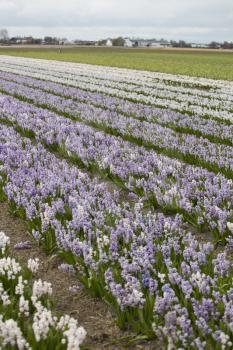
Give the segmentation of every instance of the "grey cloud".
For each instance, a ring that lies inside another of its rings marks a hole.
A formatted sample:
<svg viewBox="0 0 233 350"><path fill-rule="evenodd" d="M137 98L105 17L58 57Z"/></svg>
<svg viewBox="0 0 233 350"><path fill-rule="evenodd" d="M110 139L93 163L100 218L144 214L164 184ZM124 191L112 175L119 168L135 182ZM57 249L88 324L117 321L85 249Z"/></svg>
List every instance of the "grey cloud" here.
<svg viewBox="0 0 233 350"><path fill-rule="evenodd" d="M113 28L110 30L121 32L122 28L138 28L138 31L150 32L151 28L160 29L160 32L170 35L174 32L186 32L182 28L186 28L187 33L197 32L196 35L202 34L206 36L210 35L214 36L226 35L233 38L233 4L232 0L193 0L82 0L68 0L64 1L52 0L0 0L0 23L1 27L24 28L47 28L47 31L52 31L56 28L66 28L65 31L70 33L71 28L78 28L82 31L89 28L95 28L101 33L103 28ZM107 32L105 36L109 36Z"/></svg>

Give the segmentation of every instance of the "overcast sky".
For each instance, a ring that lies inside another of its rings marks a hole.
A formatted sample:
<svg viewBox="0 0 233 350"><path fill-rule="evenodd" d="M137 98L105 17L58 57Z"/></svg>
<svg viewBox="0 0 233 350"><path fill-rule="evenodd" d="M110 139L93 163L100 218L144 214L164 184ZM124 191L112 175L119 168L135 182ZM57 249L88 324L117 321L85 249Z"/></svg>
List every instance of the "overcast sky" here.
<svg viewBox="0 0 233 350"><path fill-rule="evenodd" d="M7 28L10 36L21 35L31 35L41 37L45 35L49 35L74 39L97 39L121 35L126 36L136 36L148 38L182 39L197 42L207 42L213 40L228 40L233 41L233 0L0 0L0 28Z"/></svg>

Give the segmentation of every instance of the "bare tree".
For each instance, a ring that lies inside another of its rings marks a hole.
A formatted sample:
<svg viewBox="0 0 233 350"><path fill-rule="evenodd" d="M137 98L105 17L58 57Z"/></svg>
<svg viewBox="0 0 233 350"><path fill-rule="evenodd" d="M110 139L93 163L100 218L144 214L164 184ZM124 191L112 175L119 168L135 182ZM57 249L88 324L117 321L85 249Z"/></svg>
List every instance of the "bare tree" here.
<svg viewBox="0 0 233 350"><path fill-rule="evenodd" d="M0 41L4 41L3 42L7 41L9 37L8 32L8 30L6 29L0 29Z"/></svg>

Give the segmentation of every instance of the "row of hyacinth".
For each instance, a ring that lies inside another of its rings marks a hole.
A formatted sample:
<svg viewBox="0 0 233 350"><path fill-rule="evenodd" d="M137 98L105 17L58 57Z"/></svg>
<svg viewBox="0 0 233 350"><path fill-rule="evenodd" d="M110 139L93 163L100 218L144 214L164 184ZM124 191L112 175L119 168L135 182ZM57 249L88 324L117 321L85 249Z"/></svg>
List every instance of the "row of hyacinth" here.
<svg viewBox="0 0 233 350"><path fill-rule="evenodd" d="M0 78L6 80L17 82L18 84L27 86L67 98L71 98L78 101L90 104L90 103L97 107L103 107L111 111L116 111L120 113L134 117L138 119L156 123L178 130L182 130L191 133L199 133L199 134L214 140L222 140L231 145L233 144L233 125L222 124L220 120L215 120L195 115L182 114L171 110L158 108L138 103L134 103L130 101L107 95L97 92L93 92L48 81L41 80L26 76L0 71Z"/></svg>
<svg viewBox="0 0 233 350"><path fill-rule="evenodd" d="M192 86L192 88L184 87L182 85L178 87L179 94L183 92L184 95L191 95L198 96L209 99L213 99L227 101L231 101L232 97L228 95L226 96L223 94L220 95L215 89L208 89L208 91L196 89ZM170 90L172 92L177 92L177 86L169 85L161 81L157 80L155 86L155 81L151 82L148 80L143 80L143 86L156 88L162 91ZM0 72L5 72L5 74L11 76L11 72L7 70L10 68L21 74L25 71L25 65L22 71L22 67L14 63L14 65L5 65L3 62L3 66ZM97 81L102 81L106 79L97 72L90 77L89 73L86 76L82 68L82 71L79 71L79 75L81 76L82 82L84 77L93 79L93 78ZM140 86L142 85L140 81L133 81L129 80L128 84L132 83L135 86ZM120 82L124 81L123 79L112 75L111 80ZM32 69L27 72L36 72ZM37 71L40 72L40 70Z"/></svg>
<svg viewBox="0 0 233 350"><path fill-rule="evenodd" d="M176 91L163 90L158 97L158 92L152 93L156 88L157 83L154 83L154 87L147 88L146 83L147 79L143 80L140 80L140 85L129 82L125 83L121 81L115 82L110 74L105 78L96 78L94 71L93 77L89 75L85 76L82 69L71 74L67 68L65 71L65 79L64 76L64 72L61 68L53 70L52 65L48 67L44 62L39 64L35 69L34 63L28 66L28 62L27 60L21 58L24 69L30 72L30 75L37 76L38 71L43 79L62 82L93 91L98 91L122 98L133 99L134 101L146 103L182 111L191 112L200 115L209 115L213 117L232 120L232 90L231 83L228 83L228 90L224 90L224 94L221 93L214 96L210 96L210 98L197 96L195 98L190 92L184 96L184 92L179 93L179 87L176 86ZM13 72L17 72L17 69L13 69L16 63L4 63L4 57L2 60L2 69ZM171 99L167 98L166 95L171 95ZM221 101L225 96L225 102ZM191 96L195 101L190 100ZM25 74L22 69L21 73ZM220 102L214 102L218 100ZM213 87L215 86L213 82ZM213 105L211 109L211 104Z"/></svg>
<svg viewBox="0 0 233 350"><path fill-rule="evenodd" d="M21 350L28 349L51 349L51 343L53 349L79 350L81 344L85 338L86 332L83 327L78 326L77 320L67 315L59 317L54 314L51 309L51 303L52 287L50 283L34 278L39 268L39 259L29 259L27 266L23 266L13 257L9 247L10 245L10 238L0 231L0 349L17 349Z"/></svg>
<svg viewBox="0 0 233 350"><path fill-rule="evenodd" d="M35 71L35 65L38 72L50 71L52 73L67 73L67 75L75 79L78 76L98 79L105 81L106 80L110 80L114 82L121 82L130 84L147 86L152 87L162 87L163 89L177 87L184 92L199 94L202 96L207 96L205 92L212 94L211 96L215 98L219 95L221 99L225 95L229 96L233 90L233 84L229 81L212 80L210 79L163 73L142 71L127 69L86 64L82 64L63 62L49 60L38 60L29 58L4 56L2 54L1 59L1 64L5 67L15 69L19 69L32 72Z"/></svg>
<svg viewBox="0 0 233 350"><path fill-rule="evenodd" d="M233 96L225 96L219 95L214 92L209 92L191 89L169 86L160 83L156 83L156 85L149 88L147 82L143 84L143 90L141 84L126 84L122 87L122 81L120 81L121 87L128 92L135 92L143 94L157 97L158 101L161 101L158 99L169 100L179 102L196 105L204 107L208 106L209 109L213 109L221 111L223 110L232 111L233 105ZM92 77L92 82L98 86L103 85L107 87L118 88L119 82L114 82L111 80L107 80L103 82L103 78ZM90 81L90 77L81 75L78 80L79 82L86 83ZM1 67L1 70L4 71L4 67Z"/></svg>
<svg viewBox="0 0 233 350"><path fill-rule="evenodd" d="M59 249L60 255L77 270L77 275L82 283L90 288L98 295L113 305L118 315L119 324L123 326L128 321L135 330L151 336L155 335L163 339L168 348L203 349L231 349L233 338L233 295L232 284L233 272L226 252L216 252L212 243L199 243L192 234L185 231L181 218L177 216L173 218L143 210L141 204L123 203L119 202L119 193L107 190L107 185L91 179L86 175L48 152L39 144L32 144L29 139L24 139L10 127L0 126L0 152L2 189L10 202L12 210L25 215L30 224L33 235L49 248L53 238L53 249ZM228 250L231 254L232 239L228 238Z"/></svg>
<svg viewBox="0 0 233 350"><path fill-rule="evenodd" d="M104 66L99 66L87 64L80 64L68 62L60 62L52 60L42 60L44 61L29 58L17 57L11 58L13 57L1 55L1 64L5 67L13 68L18 67L25 70L32 71L36 64L39 73L46 70L50 67L52 72L61 72L66 69L68 74L87 76L91 79L93 77L97 77L106 79L110 79L114 81L121 81L139 84L147 83L154 84L160 82L170 85L174 85L187 87L188 86L199 89L208 89L208 91L219 91L224 92L226 89L229 94L229 83L225 81L221 81L185 76L143 71L128 69L119 69L114 67Z"/></svg>
<svg viewBox="0 0 233 350"><path fill-rule="evenodd" d="M39 140L50 146L55 146L57 150L83 165L89 170L98 171L108 176L118 184L120 180L126 189L142 196L144 200L150 200L155 205L167 211L183 212L187 220L196 226L209 228L218 239L222 236L228 234L233 211L232 203L233 191L233 182L222 175L212 173L202 168L185 164L177 160L169 158L122 140L121 138L105 134L81 123L74 122L66 118L17 100L13 97L1 95L0 100L0 107L1 117L13 123L14 127L19 127L25 132L29 131Z"/></svg>
<svg viewBox="0 0 233 350"><path fill-rule="evenodd" d="M0 89L7 93L23 98L27 98L34 103L53 109L61 113L67 114L72 118L76 117L83 121L93 124L97 127L104 129L111 133L119 134L127 139L135 141L164 152L169 155L181 158L192 164L198 164L216 172L222 171L226 174L232 176L233 168L233 147L214 143L205 138L178 132L157 124L151 123L122 115L117 112L106 110L102 108L54 95L12 82L0 80Z"/></svg>

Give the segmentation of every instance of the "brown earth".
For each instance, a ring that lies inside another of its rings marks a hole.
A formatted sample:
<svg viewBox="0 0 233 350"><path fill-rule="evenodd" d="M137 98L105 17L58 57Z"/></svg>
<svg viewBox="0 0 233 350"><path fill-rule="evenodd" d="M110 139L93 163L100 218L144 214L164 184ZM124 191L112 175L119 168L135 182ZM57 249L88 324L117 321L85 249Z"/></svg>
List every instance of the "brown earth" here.
<svg viewBox="0 0 233 350"><path fill-rule="evenodd" d="M65 45L61 47L64 49L85 48L94 48L98 49L99 48L109 50L114 49L133 50L141 51L139 50L158 51L173 51L202 52L233 52L233 49L222 49L200 48L180 48L170 47L164 48L146 47L131 47L133 48L119 46L105 47L106 46L80 45ZM56 49L60 48L60 45L56 45L26 44L5 45L1 44L0 48L5 49L34 49Z"/></svg>

